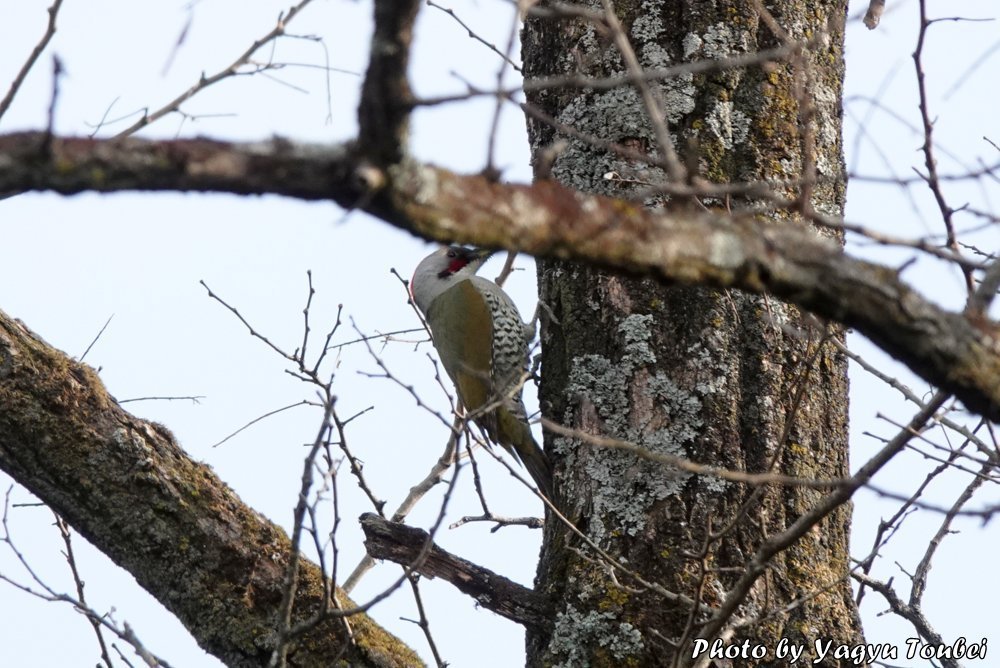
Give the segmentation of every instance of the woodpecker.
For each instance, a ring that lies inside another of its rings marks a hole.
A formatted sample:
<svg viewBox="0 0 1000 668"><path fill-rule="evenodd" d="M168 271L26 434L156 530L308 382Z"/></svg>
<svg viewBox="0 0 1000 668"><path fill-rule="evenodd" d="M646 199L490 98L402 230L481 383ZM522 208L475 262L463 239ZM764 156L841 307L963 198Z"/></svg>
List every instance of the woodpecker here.
<svg viewBox="0 0 1000 668"><path fill-rule="evenodd" d="M532 436L521 394L528 366L528 347L535 328L523 323L516 307L508 295L494 282L475 274L493 251L446 245L420 261L410 283L410 293L413 301L423 314L431 330L433 343L465 409L493 442L498 443L524 465L542 492L551 499L552 483L551 468L547 458Z"/></svg>

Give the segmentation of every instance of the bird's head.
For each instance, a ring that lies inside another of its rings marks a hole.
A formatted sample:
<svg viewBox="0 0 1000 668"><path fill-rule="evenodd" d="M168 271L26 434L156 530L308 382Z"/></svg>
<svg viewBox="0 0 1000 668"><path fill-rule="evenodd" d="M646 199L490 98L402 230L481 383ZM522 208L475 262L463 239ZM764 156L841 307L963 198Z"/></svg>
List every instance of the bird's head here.
<svg viewBox="0 0 1000 668"><path fill-rule="evenodd" d="M423 259L416 268L410 283L410 294L417 307L424 313L437 296L460 281L474 275L478 270L493 253L493 251L452 245L440 248Z"/></svg>

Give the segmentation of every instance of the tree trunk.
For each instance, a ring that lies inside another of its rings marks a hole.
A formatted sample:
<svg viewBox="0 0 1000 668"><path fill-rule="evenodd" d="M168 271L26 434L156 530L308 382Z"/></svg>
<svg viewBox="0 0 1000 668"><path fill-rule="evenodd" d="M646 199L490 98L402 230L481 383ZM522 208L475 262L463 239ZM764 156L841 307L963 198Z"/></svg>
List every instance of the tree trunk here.
<svg viewBox="0 0 1000 668"><path fill-rule="evenodd" d="M556 316L543 330L542 414L572 429L628 440L646 449L738 471L779 473L813 480L848 475L846 359L829 341L844 341L842 327L820 323L790 305L740 292L682 287L665 288L651 280L631 279L572 263L538 261L539 295ZM712 613L692 610L691 599L717 609L765 539L784 530L825 493L821 490L793 485L753 485L688 474L632 454L549 432L545 444L555 463L561 509L589 539L636 575L609 570L592 548L555 519L548 520L537 580L559 611L552 629L528 633L528 665L687 665ZM617 3L616 14L646 70L692 61L742 55L781 46L786 38L806 41L826 31L828 40L813 40L800 61L685 75L648 84L663 111L682 163L713 183L796 181L816 165L816 183L806 195L814 210L840 216L846 191L840 138L845 0L776 0L766 4L788 36L776 36L751 0L686 0L682 2ZM850 510L845 505L772 560L721 632L725 646L766 647L763 660L739 654L738 666L774 665L779 639L813 652L815 642L861 643L860 625L847 579ZM529 94L529 105L577 131L655 156L657 143L640 95L631 86L604 90L556 88ZM670 181L663 169L632 161L557 132L550 124L534 119L528 124L535 159L557 139L567 140L552 168L552 177L576 189L622 197L642 191L647 206L672 206L648 186ZM533 18L523 32L525 78L576 73L597 77L625 75L627 67L608 33L583 20ZM705 201L709 207L739 209L761 201ZM799 217L780 211L767 214L778 224L800 224ZM780 194L793 198L801 191L790 187ZM829 656L820 665L837 665Z"/></svg>

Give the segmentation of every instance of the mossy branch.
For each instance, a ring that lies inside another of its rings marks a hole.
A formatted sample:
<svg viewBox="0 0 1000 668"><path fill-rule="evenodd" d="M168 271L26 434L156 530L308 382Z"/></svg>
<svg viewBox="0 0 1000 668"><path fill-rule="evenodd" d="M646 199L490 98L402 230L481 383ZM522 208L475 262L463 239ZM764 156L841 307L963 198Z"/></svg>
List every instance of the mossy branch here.
<svg viewBox="0 0 1000 668"><path fill-rule="evenodd" d="M894 269L850 257L834 242L800 226L779 225L723 212L692 211L652 212L634 204L604 197L584 195L544 180L531 186L499 184L477 175L464 175L408 161L386 171L374 168L355 145L323 147L295 144L281 140L241 144L204 140L148 141L133 139L115 142L51 137L41 132L0 135L0 191L53 190L66 194L93 191L145 190L277 194L308 200L330 200L348 208L359 207L395 225L428 239L473 243L549 257L584 261L632 274L656 276L664 282L694 284L771 294L826 318L854 327L927 381L959 397L970 410L996 420L1000 414L1000 326L985 317L946 311L906 285Z"/></svg>
<svg viewBox="0 0 1000 668"><path fill-rule="evenodd" d="M133 575L144 588L180 619L201 646L229 666L265 666L276 641L276 611L282 597L291 545L285 532L249 507L205 465L189 459L166 427L131 416L108 394L94 370L69 358L0 310L0 467L52 508L92 544ZM294 641L288 659L296 665L331 665L338 656L360 666L421 666L421 661L410 649L363 614L351 616L354 644L347 643L341 621L330 616ZM302 563L292 623L307 621L324 608L322 574L316 564ZM341 607L353 605L341 594Z"/></svg>

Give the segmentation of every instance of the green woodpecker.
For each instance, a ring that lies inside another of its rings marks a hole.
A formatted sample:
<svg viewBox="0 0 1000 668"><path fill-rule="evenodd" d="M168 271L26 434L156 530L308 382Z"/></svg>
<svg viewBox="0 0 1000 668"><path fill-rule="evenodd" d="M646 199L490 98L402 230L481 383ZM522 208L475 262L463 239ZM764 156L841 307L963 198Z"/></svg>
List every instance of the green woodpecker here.
<svg viewBox="0 0 1000 668"><path fill-rule="evenodd" d="M545 455L532 436L521 395L528 368L528 347L535 328L523 323L513 301L496 283L475 274L493 252L448 245L435 251L420 262L410 283L411 297L426 319L443 366L454 383L462 405L489 437L521 461L542 492L551 499L552 484L551 468Z"/></svg>

